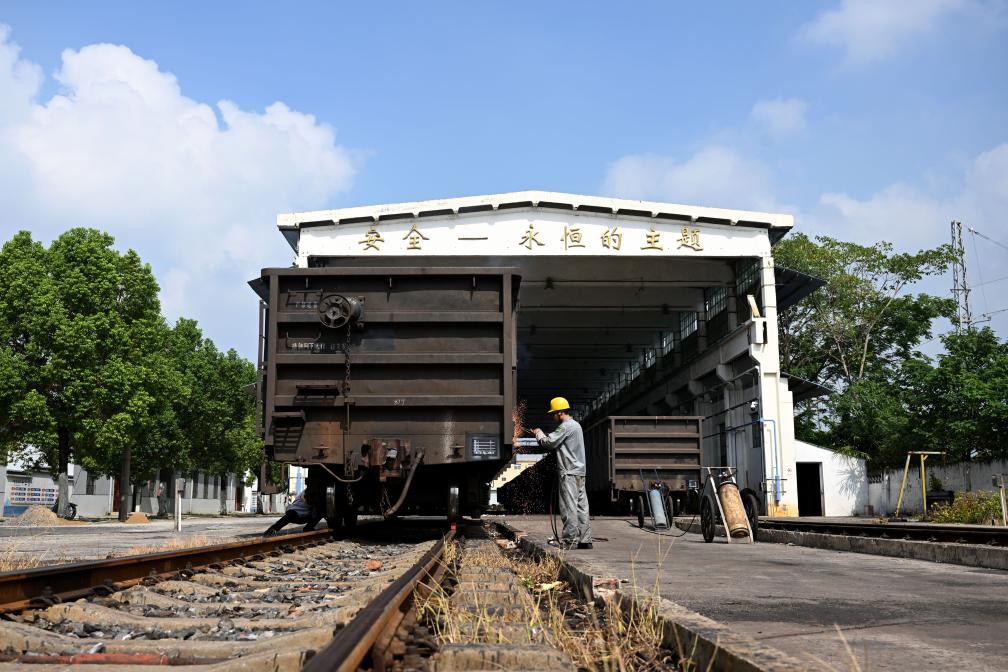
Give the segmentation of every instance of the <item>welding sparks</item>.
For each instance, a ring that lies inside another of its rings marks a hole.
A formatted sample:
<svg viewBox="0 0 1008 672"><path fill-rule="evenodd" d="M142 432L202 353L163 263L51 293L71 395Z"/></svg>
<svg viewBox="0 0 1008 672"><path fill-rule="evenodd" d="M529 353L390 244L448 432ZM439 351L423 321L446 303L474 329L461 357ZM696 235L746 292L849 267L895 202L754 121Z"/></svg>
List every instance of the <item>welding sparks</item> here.
<svg viewBox="0 0 1008 672"><path fill-rule="evenodd" d="M512 412L513 428L514 426L512 439L513 453L518 453L518 439L522 437L526 431L523 423L525 412L527 408L527 402L524 400L518 400Z"/></svg>

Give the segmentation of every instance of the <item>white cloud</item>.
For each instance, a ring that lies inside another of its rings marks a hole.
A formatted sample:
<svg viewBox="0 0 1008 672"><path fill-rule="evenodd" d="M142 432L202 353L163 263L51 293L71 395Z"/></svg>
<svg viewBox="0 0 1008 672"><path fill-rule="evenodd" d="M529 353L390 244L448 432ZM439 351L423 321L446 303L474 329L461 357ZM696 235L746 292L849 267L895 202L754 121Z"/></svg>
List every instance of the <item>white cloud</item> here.
<svg viewBox="0 0 1008 672"><path fill-rule="evenodd" d="M812 234L821 234L868 244L881 240L893 241L899 250L912 251L936 246L950 241L950 221L956 220L1004 244L1008 244L1008 227L1004 215L1008 210L1008 143L1003 143L976 156L959 178L962 187L945 197L938 197L908 183L895 183L862 200L843 193L825 193L820 198L820 207L803 218L798 228ZM1008 281L996 283L989 282L1005 275L1004 270L1008 265L1008 250L967 233L964 237L969 278L974 286L972 297L974 315L1008 308ZM948 296L951 278L932 278L922 283L921 290ZM1008 313L999 313L990 323L1003 338L1008 332Z"/></svg>
<svg viewBox="0 0 1008 672"><path fill-rule="evenodd" d="M782 137L803 132L806 127L806 119L807 103L801 99L793 98L785 99L780 98L772 100L762 100L755 103L750 113L750 119L775 137Z"/></svg>
<svg viewBox="0 0 1008 672"><path fill-rule="evenodd" d="M774 172L765 164L748 158L728 147L712 145L703 148L683 162L671 157L652 154L629 155L618 160L609 167L604 182L603 193L619 197L662 200L687 204L773 211L781 208L773 196Z"/></svg>
<svg viewBox="0 0 1008 672"><path fill-rule="evenodd" d="M947 242L949 238L949 222L955 219L997 238L1008 238L1008 230L1002 214L1008 210L1008 143L1003 143L974 157L959 180L961 187L946 197L938 197L906 182L895 183L861 200L844 193L825 193L820 198L821 209L812 217L810 223L819 231L840 237L872 241L882 239L896 240L905 249L915 249Z"/></svg>
<svg viewBox="0 0 1008 672"><path fill-rule="evenodd" d="M949 222L954 219L1008 245L1008 225L1003 213L1008 212L1008 143L1003 143L977 155L961 173L951 177L956 186L945 197L907 182L896 182L862 199L840 191L820 194L816 207L802 213L779 200L780 182L769 165L745 157L737 151L718 145L708 146L684 161L653 154L628 155L613 163L606 174L603 193L631 198L645 198L709 206L747 208L796 214L796 231L868 244L883 240L892 241L898 251L915 251L949 242ZM1003 268L1008 267L1008 250L986 241L969 237L966 241L970 277L976 289L973 293L974 315L1008 307L1008 282L989 282L1005 275ZM937 277L923 281L917 289L948 297L951 278ZM1008 332L1008 312L994 316L990 323L1003 338Z"/></svg>
<svg viewBox="0 0 1008 672"><path fill-rule="evenodd" d="M34 64L19 58L19 47L9 41L10 28L0 23L0 92L3 92L3 105L0 105L0 125L23 118L29 110L29 101L36 95L43 78L41 68Z"/></svg>
<svg viewBox="0 0 1008 672"><path fill-rule="evenodd" d="M798 34L800 40L815 44L837 47L844 50L847 62L853 64L862 64L882 59L934 32L948 16L954 13L980 9L979 3L969 0L843 0L838 8L822 12L815 19L801 27Z"/></svg>
<svg viewBox="0 0 1008 672"><path fill-rule="evenodd" d="M62 89L48 100L37 100L42 77L37 66L20 58L6 27L0 26L0 183L0 199L5 202L4 240L18 228L27 228L45 240L74 225L94 226L114 234L120 247L131 246L153 265L161 283L165 310L170 319L182 315L197 318L220 345L254 353L257 314L254 296L244 283L263 266L287 265L291 252L274 228L276 212L329 206L335 195L349 188L355 172L354 153L338 144L332 127L276 101L262 112L244 110L228 100L211 105L186 97L175 77L123 46L99 44L62 52L62 66L53 76Z"/></svg>

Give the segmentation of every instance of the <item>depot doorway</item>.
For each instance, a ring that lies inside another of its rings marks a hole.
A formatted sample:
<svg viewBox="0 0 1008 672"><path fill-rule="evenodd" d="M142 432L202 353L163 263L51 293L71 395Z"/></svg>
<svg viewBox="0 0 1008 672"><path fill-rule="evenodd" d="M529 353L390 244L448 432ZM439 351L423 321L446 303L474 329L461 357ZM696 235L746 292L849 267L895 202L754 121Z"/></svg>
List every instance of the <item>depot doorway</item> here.
<svg viewBox="0 0 1008 672"><path fill-rule="evenodd" d="M822 462L796 462L796 468L798 503L798 510L799 516L823 516Z"/></svg>

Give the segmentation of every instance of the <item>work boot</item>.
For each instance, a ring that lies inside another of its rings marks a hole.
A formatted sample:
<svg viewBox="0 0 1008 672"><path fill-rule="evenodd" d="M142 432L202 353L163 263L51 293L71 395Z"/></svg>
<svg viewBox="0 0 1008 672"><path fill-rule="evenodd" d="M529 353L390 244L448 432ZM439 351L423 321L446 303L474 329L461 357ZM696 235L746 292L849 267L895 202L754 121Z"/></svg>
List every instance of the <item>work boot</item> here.
<svg viewBox="0 0 1008 672"><path fill-rule="evenodd" d="M592 542L583 542L577 544L577 550L592 550L593 546Z"/></svg>

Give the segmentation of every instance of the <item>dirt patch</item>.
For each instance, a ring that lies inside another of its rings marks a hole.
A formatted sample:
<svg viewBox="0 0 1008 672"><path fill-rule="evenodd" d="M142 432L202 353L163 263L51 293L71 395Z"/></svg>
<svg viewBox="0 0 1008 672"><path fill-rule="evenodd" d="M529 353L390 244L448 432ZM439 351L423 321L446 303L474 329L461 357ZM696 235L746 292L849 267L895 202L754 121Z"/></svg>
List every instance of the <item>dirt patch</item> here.
<svg viewBox="0 0 1008 672"><path fill-rule="evenodd" d="M47 527L86 524L80 521L62 519L49 509L40 505L33 505L14 520L14 524L21 527Z"/></svg>
<svg viewBox="0 0 1008 672"><path fill-rule="evenodd" d="M142 512L132 512L127 518L124 522L127 524L145 524L150 523L150 521L146 514Z"/></svg>

